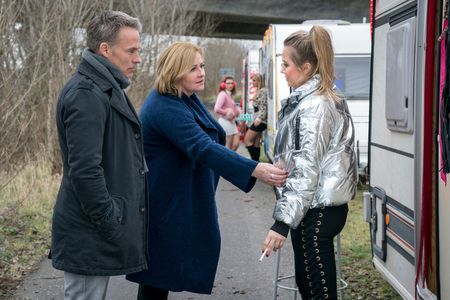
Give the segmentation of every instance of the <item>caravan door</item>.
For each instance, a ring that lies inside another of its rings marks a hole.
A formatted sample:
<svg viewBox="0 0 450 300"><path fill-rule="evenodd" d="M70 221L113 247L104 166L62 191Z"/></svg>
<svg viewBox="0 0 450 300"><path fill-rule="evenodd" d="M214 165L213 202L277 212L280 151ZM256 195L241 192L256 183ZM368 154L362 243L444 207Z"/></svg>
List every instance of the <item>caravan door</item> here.
<svg viewBox="0 0 450 300"><path fill-rule="evenodd" d="M370 203L369 207L374 265L404 299L415 299L416 291L415 281L419 251L419 239L422 201L423 159L423 149L433 145L423 145L424 135L429 134L424 132L424 97L426 21L427 1L379 0L376 6L374 27L370 133ZM429 285L430 290L418 291L419 298L433 298L436 288ZM430 273L432 278L436 275L435 271ZM434 282L427 280L428 285Z"/></svg>

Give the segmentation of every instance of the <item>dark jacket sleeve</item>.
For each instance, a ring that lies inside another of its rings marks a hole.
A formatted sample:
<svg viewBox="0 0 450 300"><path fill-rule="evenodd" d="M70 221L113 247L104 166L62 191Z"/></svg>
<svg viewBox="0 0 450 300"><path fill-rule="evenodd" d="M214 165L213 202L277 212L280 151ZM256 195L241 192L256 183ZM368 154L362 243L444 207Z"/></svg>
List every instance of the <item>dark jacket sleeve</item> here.
<svg viewBox="0 0 450 300"><path fill-rule="evenodd" d="M108 225L113 214L113 202L107 189L102 166L102 155L105 124L107 121L109 107L101 99L103 95L99 91L97 95L90 89L79 88L66 95L64 110L62 112L62 120L64 124L67 149L69 171L68 174L75 192L83 210L95 224L107 231L112 230Z"/></svg>
<svg viewBox="0 0 450 300"><path fill-rule="evenodd" d="M234 152L212 140L195 120L193 113L186 108L183 103L174 101L169 111L159 114L157 118L152 118L151 122L155 122L154 126L162 135L167 137L171 142L191 159L206 166L242 190L246 192L250 191L257 180L251 175L255 168L257 163Z"/></svg>
<svg viewBox="0 0 450 300"><path fill-rule="evenodd" d="M284 236L284 237L288 237L287 236L289 232L289 226L286 224L280 221L274 221L276 222L272 225L271 230L272 230Z"/></svg>

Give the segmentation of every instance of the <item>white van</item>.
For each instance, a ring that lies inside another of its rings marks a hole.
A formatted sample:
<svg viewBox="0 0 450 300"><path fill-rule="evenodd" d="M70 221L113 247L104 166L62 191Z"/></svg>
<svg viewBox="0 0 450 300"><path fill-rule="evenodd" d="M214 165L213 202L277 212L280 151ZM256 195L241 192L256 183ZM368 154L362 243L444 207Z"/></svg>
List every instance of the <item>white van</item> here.
<svg viewBox="0 0 450 300"><path fill-rule="evenodd" d="M367 166L369 99L371 46L369 23L351 24L347 22L333 23L326 23L322 20L318 25L325 27L331 35L335 56L335 64L336 84L342 91L347 98L349 109L355 125L358 158L361 172L365 174L366 164ZM281 100L289 96L290 90L281 71L283 41L292 33L299 30L309 31L313 25L309 21L308 24L290 25L270 25L265 33L262 46L261 70L269 90L268 113L268 127L264 141L266 155L273 160L273 146L277 123L277 116L280 108Z"/></svg>

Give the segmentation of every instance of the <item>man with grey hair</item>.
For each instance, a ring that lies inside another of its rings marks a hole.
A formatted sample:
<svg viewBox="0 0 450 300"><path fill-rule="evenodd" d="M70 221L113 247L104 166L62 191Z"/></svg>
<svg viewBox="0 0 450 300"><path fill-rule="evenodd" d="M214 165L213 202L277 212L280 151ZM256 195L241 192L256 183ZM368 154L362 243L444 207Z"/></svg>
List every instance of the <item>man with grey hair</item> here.
<svg viewBox="0 0 450 300"><path fill-rule="evenodd" d="M63 176L53 213L51 250L50 255L53 267L64 271L65 284L64 289L65 299L105 299L109 276L132 273L146 269L146 211L147 207L146 184L146 167L143 150L140 121L124 89L128 86L137 66L140 62L140 35L141 25L138 20L124 13L115 11L103 11L92 19L87 28L87 45L77 71L64 87L59 95L56 112L56 119L63 163Z"/></svg>

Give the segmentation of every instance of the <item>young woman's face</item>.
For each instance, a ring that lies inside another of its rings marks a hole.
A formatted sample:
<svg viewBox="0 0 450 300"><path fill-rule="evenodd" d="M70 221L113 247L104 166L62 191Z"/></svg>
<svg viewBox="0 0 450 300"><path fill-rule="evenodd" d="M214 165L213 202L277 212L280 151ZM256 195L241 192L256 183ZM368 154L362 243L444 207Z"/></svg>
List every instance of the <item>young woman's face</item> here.
<svg viewBox="0 0 450 300"><path fill-rule="evenodd" d="M203 91L204 89L205 70L204 68L205 64L204 63L203 58L200 53L197 52L190 72L183 76L181 83L181 88L184 93L189 96L197 92Z"/></svg>
<svg viewBox="0 0 450 300"><path fill-rule="evenodd" d="M225 81L225 87L227 91L231 92L233 90L234 86L234 80L230 78L227 78Z"/></svg>
<svg viewBox="0 0 450 300"><path fill-rule="evenodd" d="M288 46L283 48L282 55L281 73L284 74L287 81L289 87L296 88L300 87L303 84L308 80L310 76L309 77L310 64L308 63L302 64L304 65L300 67L296 66L291 58L292 51L296 51L292 47Z"/></svg>
<svg viewBox="0 0 450 300"><path fill-rule="evenodd" d="M253 80L253 85L256 89L260 89L261 85L261 83L258 77L255 77Z"/></svg>

